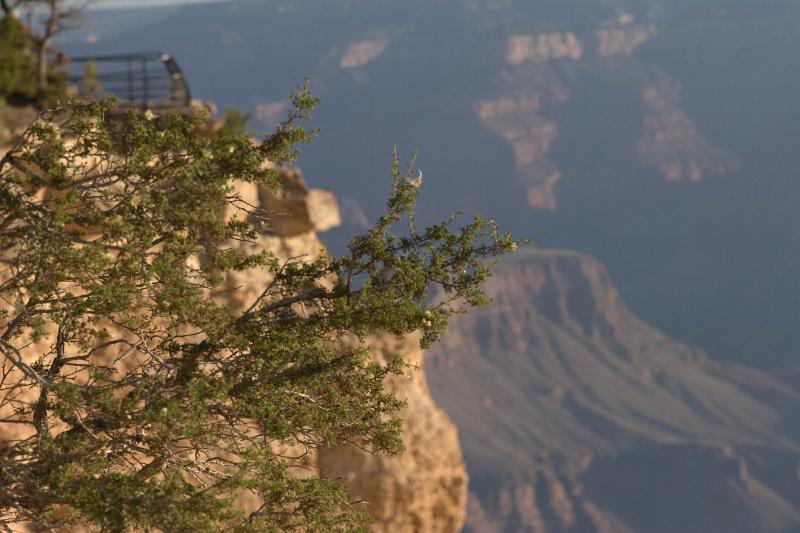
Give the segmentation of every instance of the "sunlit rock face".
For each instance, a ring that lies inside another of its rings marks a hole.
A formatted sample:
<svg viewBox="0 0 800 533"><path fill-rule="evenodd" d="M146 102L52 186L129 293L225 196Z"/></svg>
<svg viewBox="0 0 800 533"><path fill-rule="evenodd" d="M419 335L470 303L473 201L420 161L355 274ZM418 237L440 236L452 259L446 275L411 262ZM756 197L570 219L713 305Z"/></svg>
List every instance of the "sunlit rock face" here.
<svg viewBox="0 0 800 533"><path fill-rule="evenodd" d="M787 428L787 418L800 407L800 398L793 390L765 374L752 369L715 363L700 351L672 339L634 316L623 304L602 263L577 252L523 250L501 264L485 288L495 303L486 309L455 318L442 343L433 349L427 370L434 397L459 426L466 461L470 470L470 502L466 532L571 532L680 531L775 532L800 524L800 482L794 474L800 464L800 445Z"/></svg>
<svg viewBox="0 0 800 533"><path fill-rule="evenodd" d="M404 426L403 440L406 450L402 455L388 456L341 448L325 450L318 455L309 455L307 466L312 473L316 468L323 475L344 481L353 495L376 520L371 530L377 533L455 533L461 530L466 517L467 477L456 427L432 399L422 370L409 369L404 375L387 378L386 388L408 403L400 415ZM325 246L317 234L340 224L338 204L331 191L309 188L299 170L287 168L279 171L280 190L274 191L253 183L235 183L236 206L228 206L222 217L244 216L255 211L270 213L255 241L235 241L227 244L232 248L245 253L271 252L280 260L313 260L325 253ZM240 313L249 308L271 281L263 272L228 272L216 299L230 308L232 313ZM420 347L418 334L397 340L393 335L377 333L368 339L377 362L385 363L398 355L421 369L424 363L424 354ZM26 361L32 363L51 348L55 338L53 333L37 343L28 345L22 353ZM0 423L0 450L6 442L28 436L18 424ZM262 502L250 494L237 498L236 506L246 512L256 511ZM34 531L25 524L12 524L14 532ZM296 470L298 476L309 475L309 470ZM6 151L0 146L0 156ZM75 529L77 533L89 530Z"/></svg>
<svg viewBox="0 0 800 533"><path fill-rule="evenodd" d="M393 376L387 379L387 388L406 401L408 406L402 411L404 453L397 456L376 455L364 451L341 448L322 450L314 461L323 475L344 481L356 499L367 502L365 509L376 519L372 529L377 533L431 532L450 533L461 531L466 515L467 478L456 427L431 398L424 374L421 370L408 370L404 376ZM308 188L298 169L284 169L278 174L282 187L277 193L251 184L242 184L237 191L245 205L255 205L271 214L262 236L254 243L232 243L232 245L250 247L250 252L271 251L283 260L291 258L313 260L325 250L316 233L340 224L337 202L330 192ZM389 334L377 334L368 339L378 362L385 363L398 355L421 369L425 361L416 334L400 340ZM253 279L251 273L232 273L227 275L225 297L229 306L236 312L246 309L270 281L266 279Z"/></svg>
<svg viewBox="0 0 800 533"><path fill-rule="evenodd" d="M537 94L517 97L505 97L494 100L486 100L476 104L475 111L481 121L488 129L508 142L513 150L516 168L526 181L528 202L531 207L552 210L557 209L554 187L560 176L560 172L544 158L558 135L558 127L556 123L544 119L537 114L541 106L541 99Z"/></svg>
<svg viewBox="0 0 800 533"><path fill-rule="evenodd" d="M461 453L457 430L446 414L432 401L424 373L418 370L412 370L401 376L393 376L387 380L387 388L407 401L407 406L403 413L403 442L407 451L398 456L375 455L366 451L338 448L320 451L318 462L321 471L325 476L344 480L354 497L370 501L367 509L375 520L373 531L389 533L443 533L461 531L466 516L467 476ZM412 364L423 367L425 355L419 347L419 339L414 335L402 341L385 334L371 338L377 361L385 362L399 354Z"/></svg>
<svg viewBox="0 0 800 533"><path fill-rule="evenodd" d="M355 69L366 65L381 55L389 43L389 39L384 36L379 38L371 39L357 42L348 46L341 56L339 64L343 69Z"/></svg>
<svg viewBox="0 0 800 533"><path fill-rule="evenodd" d="M657 28L651 24L649 25L626 25L615 27L598 29L596 33L597 41L597 53L601 56L628 55L632 54L636 48L648 40L657 33Z"/></svg>
<svg viewBox="0 0 800 533"><path fill-rule="evenodd" d="M630 139L626 157L654 170L669 182L696 182L708 177L727 175L737 172L740 166L739 158L731 152L715 145L698 131L692 119L682 107L679 85L661 70L645 67L638 57L639 49L661 34L658 25L650 20L622 11L615 16L566 31L523 34L513 33L505 37L504 64L497 74L487 97L474 103L473 110L486 129L506 142L513 152L516 184L530 208L553 211L559 207L557 188L562 175L559 163L551 154L557 141L568 128L597 127L588 123L582 124L579 117L562 118L562 108L567 110L581 99L585 101L593 97L585 92L615 71L626 78L632 100L626 113L640 113L641 130ZM612 113L608 113L607 131L617 131L618 126Z"/></svg>
<svg viewBox="0 0 800 533"><path fill-rule="evenodd" d="M583 46L573 33L566 32L564 33L546 33L531 35L512 35L508 40L506 54L506 61L511 65L517 65L526 61L537 63L544 62L555 59L562 59L566 58L577 60L583 56Z"/></svg>
<svg viewBox="0 0 800 533"><path fill-rule="evenodd" d="M697 182L708 176L726 175L737 171L740 165L738 157L726 150L713 145L701 135L685 111L679 107L681 88L679 84L667 77L662 77L658 82L644 87L640 93L644 111L641 134L636 144L637 154L642 163L655 168L670 182Z"/></svg>
<svg viewBox="0 0 800 533"><path fill-rule="evenodd" d="M253 224L262 224L262 231L255 241L237 241L229 243L230 247L242 253L253 254L265 251L272 253L282 262L291 258L310 261L318 258L326 249L316 232L326 230L339 224L339 211L333 194L328 190L308 189L301 173L296 169L280 169L278 176L282 189L274 191L256 183L235 183L237 199L235 207L229 205L223 217L255 217L251 212L258 211L268 214L266 220L251 219ZM250 271L228 272L224 281L224 287L217 298L219 303L227 305L236 314L248 308L262 292L271 280L262 273Z"/></svg>
<svg viewBox="0 0 800 533"><path fill-rule="evenodd" d="M432 399L422 370L408 370L405 375L387 378L387 388L406 401L408 406L402 411L404 453L397 456L378 455L359 450L339 448L321 451L315 460L322 475L345 481L355 499L367 502L365 509L376 519L372 530L378 533L430 532L453 533L461 530L466 516L467 478L456 427ZM331 192L308 188L300 172L294 168L280 171L281 191L275 192L249 184L240 185L238 192L246 204L257 205L273 215L266 226L264 235L255 243L239 244L255 248L251 251L270 250L281 259L296 258L312 260L324 252L324 246L315 233L339 224L339 210ZM421 369L425 361L416 334L400 340L389 334L377 334L368 339L378 362L385 363L398 355ZM228 303L235 311L246 309L268 283L268 279L252 279L252 274L246 273L229 273L226 282Z"/></svg>

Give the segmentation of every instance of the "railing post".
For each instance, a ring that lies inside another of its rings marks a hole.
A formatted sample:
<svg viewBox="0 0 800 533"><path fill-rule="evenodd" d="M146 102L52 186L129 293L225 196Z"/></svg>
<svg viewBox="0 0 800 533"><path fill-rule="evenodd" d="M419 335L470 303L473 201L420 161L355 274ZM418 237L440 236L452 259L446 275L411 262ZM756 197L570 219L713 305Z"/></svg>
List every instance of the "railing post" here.
<svg viewBox="0 0 800 533"><path fill-rule="evenodd" d="M142 61L143 81L143 97L142 108L145 109L148 107L149 97L149 81L147 65L147 59L143 57Z"/></svg>
<svg viewBox="0 0 800 533"><path fill-rule="evenodd" d="M134 96L134 80L132 62L132 58L128 57L126 62L127 66L127 83L128 87L127 98L128 102L133 102Z"/></svg>

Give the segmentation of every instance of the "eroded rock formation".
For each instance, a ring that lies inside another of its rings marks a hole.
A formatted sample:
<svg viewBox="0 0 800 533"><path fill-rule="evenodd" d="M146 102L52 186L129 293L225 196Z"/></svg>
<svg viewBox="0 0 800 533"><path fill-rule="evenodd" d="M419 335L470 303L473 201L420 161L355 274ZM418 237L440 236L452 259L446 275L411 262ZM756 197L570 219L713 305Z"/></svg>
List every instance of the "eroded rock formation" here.
<svg viewBox="0 0 800 533"><path fill-rule="evenodd" d="M459 426L470 477L470 500L467 532L568 532L681 531L775 532L800 524L800 482L794 474L800 464L800 445L786 427L800 405L798 393L763 373L747 368L715 363L698 350L675 341L636 317L625 307L601 263L579 252L522 251L500 265L485 288L494 299L493 306L455 319L441 344L434 348L427 370L435 397Z"/></svg>
<svg viewBox="0 0 800 533"><path fill-rule="evenodd" d="M458 532L464 523L467 493L467 479L456 428L443 411L438 408L430 396L422 370L409 370L405 376L393 376L387 383L387 387L408 403L401 415L404 425L405 454L395 456L386 456L340 449L325 450L317 457L310 457L309 467L317 466L325 476L343 479L356 497L368 504L366 508L376 519L373 530L377 533ZM231 242L230 246L253 253L268 250L282 260L312 260L324 253L325 246L316 234L339 224L339 212L335 198L330 191L308 188L298 169L284 169L278 174L283 188L276 192L251 183L237 183L237 202L243 211L264 210L272 215L255 242ZM252 272L229 272L224 282L226 289L216 297L237 314L248 308L271 280L263 277L254 280ZM375 334L370 340L376 359L381 362L399 356L422 368L424 356L417 335L400 340L388 334ZM22 354L31 363L50 348L54 335L49 335L38 344L28 345ZM0 444L23 436L19 425L0 423ZM237 504L246 511L255 510L260 503L245 495ZM29 531L24 524L16 524L13 531Z"/></svg>
<svg viewBox="0 0 800 533"><path fill-rule="evenodd" d="M598 54L602 56L625 55L630 55L637 47L645 42L657 33L655 25L634 25L599 29L596 33L598 41Z"/></svg>
<svg viewBox="0 0 800 533"><path fill-rule="evenodd" d="M580 59L583 54L583 46L576 36L570 32L556 32L531 35L514 35L508 39L506 55L506 61L513 66L527 61L531 61L536 63L548 61L554 59L562 59L567 58L575 60Z"/></svg>
<svg viewBox="0 0 800 533"><path fill-rule="evenodd" d="M381 532L397 532L440 533L461 531L465 517L467 479L456 428L443 411L437 407L430 395L424 374L418 370L412 370L401 376L392 376L387 383L388 388L407 401L407 406L403 414L403 440L406 452L398 456L375 455L364 451L340 448L320 451L318 462L321 472L327 476L344 480L355 497L369 501L368 509L376 521L374 529ZM424 355L415 336L400 340L385 335L371 338L377 360L386 361L400 354L411 363L423 367Z"/></svg>
<svg viewBox="0 0 800 533"><path fill-rule="evenodd" d="M534 92L517 97L509 96L482 101L476 104L475 111L482 123L491 131L504 139L512 148L519 177L526 192L528 203L531 207L548 210L555 210L557 206L554 188L561 176L560 171L545 158L558 136L558 127L556 123L542 118L538 113L542 105L542 98Z"/></svg>
<svg viewBox="0 0 800 533"><path fill-rule="evenodd" d="M340 448L324 450L312 461L324 476L343 480L355 498L366 502L366 509L375 519L373 530L377 533L453 533L460 530L466 520L467 478L456 427L431 398L423 371L424 356L416 336L400 339L388 334L375 334L367 341L374 349L375 359L383 363L399 355L421 369L409 370L404 376L391 376L386 387L408 402L401 415L404 427L403 441L407 451L399 456L376 455L365 451ZM267 211L271 216L261 237L255 243L234 243L235 246L251 247L251 252L269 250L282 259L314 259L324 252L324 245L316 234L339 224L339 210L331 191L308 188L298 169L284 169L279 176L283 188L276 193L252 184L240 184L237 191L244 203ZM251 274L231 272L226 279L225 301L236 313L246 309L270 280L253 280Z"/></svg>
<svg viewBox="0 0 800 533"><path fill-rule="evenodd" d="M408 403L401 415L404 427L403 440L406 452L397 456L376 455L360 450L337 448L320 451L317 461L320 471L324 476L344 480L355 498L369 502L366 509L375 519L373 531L383 533L447 533L460 531L464 523L467 493L467 478L456 427L432 399L422 369L425 355L419 346L419 338L413 335L401 340L387 334L376 334L367 341L373 347L376 360L384 363L399 355L421 370L409 370L404 376L393 376L387 379L387 388ZM274 215L264 245L285 257L297 257L307 253L309 258L317 257L324 248L315 233L339 224L339 213L332 195L326 191L308 190L298 170L288 170L280 174L284 189L277 196L266 191L258 191L260 206ZM246 301L256 296L259 287L249 279ZM229 279L235 285L245 280Z"/></svg>
<svg viewBox="0 0 800 533"><path fill-rule="evenodd" d="M658 169L665 179L672 182L699 181L705 176L725 175L737 171L740 165L738 157L728 151L713 145L701 135L685 111L679 107L681 87L678 83L667 77L663 77L657 82L642 89L641 97L645 112L642 121L642 131L636 146L639 159L644 163Z"/></svg>
<svg viewBox="0 0 800 533"><path fill-rule="evenodd" d="M341 68L348 69L354 69L364 66L381 55L390 41L387 37L376 37L378 38L369 39L350 44L344 51L341 56L339 64Z"/></svg>

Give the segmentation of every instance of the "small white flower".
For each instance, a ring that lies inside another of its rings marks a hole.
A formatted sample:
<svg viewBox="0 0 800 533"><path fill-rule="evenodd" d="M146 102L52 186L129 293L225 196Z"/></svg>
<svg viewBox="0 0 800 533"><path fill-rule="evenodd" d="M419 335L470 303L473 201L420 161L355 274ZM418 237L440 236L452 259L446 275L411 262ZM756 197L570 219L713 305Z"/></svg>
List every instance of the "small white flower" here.
<svg viewBox="0 0 800 533"><path fill-rule="evenodd" d="M518 246L516 242L512 242L509 247L509 248L511 251L515 251L518 247Z"/></svg>
<svg viewBox="0 0 800 533"><path fill-rule="evenodd" d="M148 109L143 113L143 118L148 121L151 121L158 117L157 116L152 110Z"/></svg>
<svg viewBox="0 0 800 533"><path fill-rule="evenodd" d="M166 407L162 407L162 409L160 411L161 416L166 416L168 411Z"/></svg>
<svg viewBox="0 0 800 533"><path fill-rule="evenodd" d="M43 135L47 135L48 134L56 139L60 139L61 130L59 125L57 123L40 119L37 119L34 124L35 127L39 128Z"/></svg>
<svg viewBox="0 0 800 533"><path fill-rule="evenodd" d="M415 188L419 188L421 185L423 180L423 176L421 171L418 171L418 175L417 177L410 180L410 185Z"/></svg>

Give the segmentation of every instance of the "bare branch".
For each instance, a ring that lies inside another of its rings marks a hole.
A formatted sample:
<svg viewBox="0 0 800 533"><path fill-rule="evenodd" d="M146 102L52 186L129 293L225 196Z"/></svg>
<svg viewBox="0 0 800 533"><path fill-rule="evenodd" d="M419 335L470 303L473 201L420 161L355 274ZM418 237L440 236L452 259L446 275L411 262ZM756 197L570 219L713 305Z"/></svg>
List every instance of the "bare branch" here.
<svg viewBox="0 0 800 533"><path fill-rule="evenodd" d="M9 361L26 375L43 387L49 388L52 384L51 382L42 376L28 364L24 362L22 355L17 348L9 343L4 339L0 338L0 349Z"/></svg>

